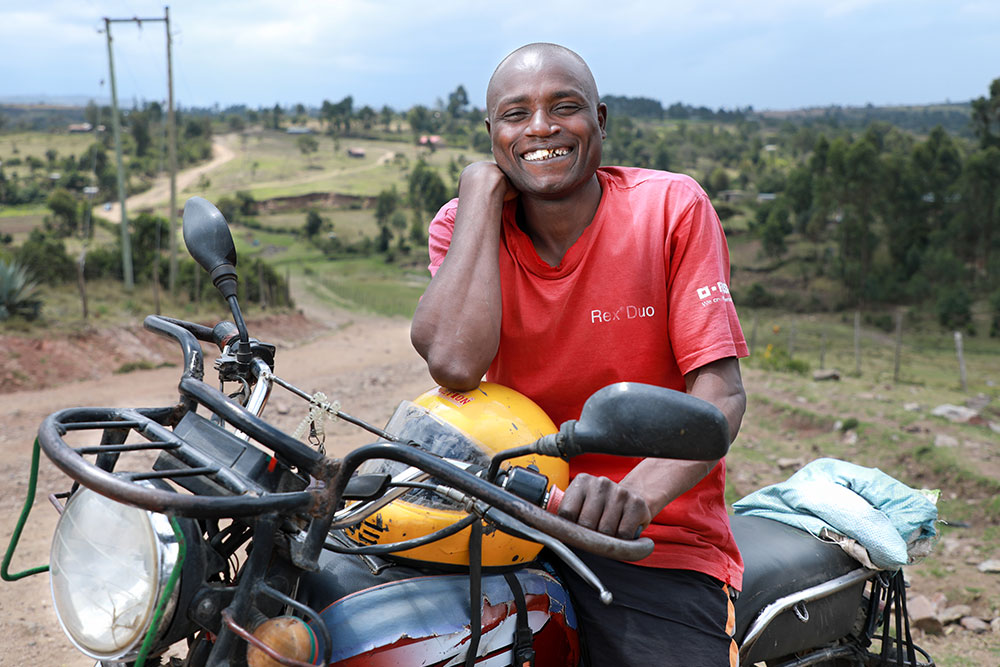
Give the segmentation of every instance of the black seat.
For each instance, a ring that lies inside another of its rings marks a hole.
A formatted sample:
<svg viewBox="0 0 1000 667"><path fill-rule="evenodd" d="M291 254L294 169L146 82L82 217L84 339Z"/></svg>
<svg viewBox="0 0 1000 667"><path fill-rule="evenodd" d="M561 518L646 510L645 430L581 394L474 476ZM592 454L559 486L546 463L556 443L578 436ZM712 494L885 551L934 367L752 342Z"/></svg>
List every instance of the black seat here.
<svg viewBox="0 0 1000 667"><path fill-rule="evenodd" d="M778 599L830 580L862 567L860 563L834 544L821 541L804 531L774 520L751 516L730 516L732 530L745 564L742 592L735 603L737 623L735 637L741 644L751 623L763 608ZM844 592L850 598L845 607L842 599L835 614L846 618L838 619L837 630L827 625L826 630L835 633L848 631L855 620L850 608L859 604L864 585L860 585ZM831 601L810 603L811 616L818 616ZM805 624L788 614L797 634L801 635ZM783 633L776 632L770 641L784 644ZM767 644L766 638L767 633L758 643ZM824 637L815 637L818 642Z"/></svg>

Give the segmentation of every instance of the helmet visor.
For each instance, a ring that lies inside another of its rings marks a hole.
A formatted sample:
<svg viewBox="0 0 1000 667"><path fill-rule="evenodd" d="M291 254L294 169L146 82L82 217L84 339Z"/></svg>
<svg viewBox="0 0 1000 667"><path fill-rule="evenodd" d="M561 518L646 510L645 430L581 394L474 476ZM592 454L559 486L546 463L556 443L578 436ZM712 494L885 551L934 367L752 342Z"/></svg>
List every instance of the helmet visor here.
<svg viewBox="0 0 1000 667"><path fill-rule="evenodd" d="M409 442L424 450L441 457L485 468L489 466L490 458L487 448L455 426L434 415L424 407L409 401L402 401L385 427L385 431L396 436L403 442ZM402 497L406 502L439 509L459 509L457 504L429 490L415 489ZM408 468L404 463L380 459L372 459L358 468L360 474L383 473L395 476ZM438 483L432 479L429 483Z"/></svg>

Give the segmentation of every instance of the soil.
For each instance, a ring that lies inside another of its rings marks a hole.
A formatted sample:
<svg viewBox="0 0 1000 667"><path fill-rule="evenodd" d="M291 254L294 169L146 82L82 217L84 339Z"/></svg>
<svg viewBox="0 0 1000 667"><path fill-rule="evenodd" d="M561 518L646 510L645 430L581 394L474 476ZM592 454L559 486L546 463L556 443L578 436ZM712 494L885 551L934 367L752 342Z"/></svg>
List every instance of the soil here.
<svg viewBox="0 0 1000 667"><path fill-rule="evenodd" d="M59 409L75 405L140 406L169 405L177 399L176 385L180 371L176 346L135 326L87 331L60 338L0 337L0 346L5 353L0 361L0 490L0 543L12 534L26 494L33 437L43 417ZM329 398L341 401L344 411L381 426L401 399L412 398L433 385L423 364L408 342L408 321L339 312L309 313L289 313L253 319L248 323L254 336L278 345L276 372L307 392L323 391ZM740 493L790 475L796 462L783 462L777 455L813 459L821 453L804 448L761 456L763 442L774 435L761 424L779 418L789 444L830 434L835 415L827 421L775 414L775 403L803 403L793 387L755 369L745 369L744 380L752 398L742 433L730 457L730 476ZM94 664L72 648L55 620L45 574L0 585L0 666L24 665L90 667ZM947 597L949 604L970 604L973 614L989 620L995 616L996 576L978 572L975 566L991 548L981 527L950 538L944 576L920 566L911 569L912 593ZM46 500L49 493L67 490L67 480L43 456L34 508L10 568L13 573L48 562L48 549L57 514ZM944 665L998 665L998 634L974 634L952 624L944 636L928 636L916 630L916 640ZM277 389L267 410L270 420L291 433L305 414L305 402ZM336 425L327 434L327 452L336 457L373 438L351 425ZM979 597L955 599L962 589L983 591ZM856 391L850 384L842 384L830 392ZM125 373L114 372L125 367L149 368ZM758 393L768 396L772 403L753 400ZM810 405L811 410L822 413L823 404ZM206 348L206 360L214 357Z"/></svg>

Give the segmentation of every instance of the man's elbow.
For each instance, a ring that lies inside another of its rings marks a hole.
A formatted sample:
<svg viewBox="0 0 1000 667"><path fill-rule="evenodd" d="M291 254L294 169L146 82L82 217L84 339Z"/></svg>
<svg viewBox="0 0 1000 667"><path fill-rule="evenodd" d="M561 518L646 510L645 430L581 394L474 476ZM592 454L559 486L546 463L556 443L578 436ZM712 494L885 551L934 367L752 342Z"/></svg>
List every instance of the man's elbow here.
<svg viewBox="0 0 1000 667"><path fill-rule="evenodd" d="M453 357L438 360L430 356L427 360L428 370L433 380L441 386L460 391L469 391L478 387L486 370L475 368L472 364L460 362Z"/></svg>

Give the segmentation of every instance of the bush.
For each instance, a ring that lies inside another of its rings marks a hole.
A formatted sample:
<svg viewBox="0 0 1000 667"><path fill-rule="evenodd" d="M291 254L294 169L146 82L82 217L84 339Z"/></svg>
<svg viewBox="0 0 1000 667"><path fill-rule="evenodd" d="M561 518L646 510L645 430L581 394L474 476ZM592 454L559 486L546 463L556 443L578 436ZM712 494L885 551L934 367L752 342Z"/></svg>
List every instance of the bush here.
<svg viewBox="0 0 1000 667"><path fill-rule="evenodd" d="M36 296L37 290L37 285L31 277L26 269L15 262L6 262L0 259L0 322L15 316L20 316L31 321L39 316L42 301Z"/></svg>
<svg viewBox="0 0 1000 667"><path fill-rule="evenodd" d="M28 239L15 251L14 256L18 264L26 269L34 279L40 282L50 284L57 284L71 280L76 276L76 270L73 260L68 256L63 241L48 235L41 230L36 228L30 234Z"/></svg>
<svg viewBox="0 0 1000 667"><path fill-rule="evenodd" d="M803 360L795 359L789 356L788 351L783 347L776 347L769 343L763 354L759 360L760 367L766 370L782 372L790 372L804 375L808 373L809 369L809 364Z"/></svg>
<svg viewBox="0 0 1000 667"><path fill-rule="evenodd" d="M939 293L937 301L937 312L939 323L944 327L950 330L959 330L964 329L972 333L971 326L972 322L971 299L964 288L956 286L944 287Z"/></svg>

